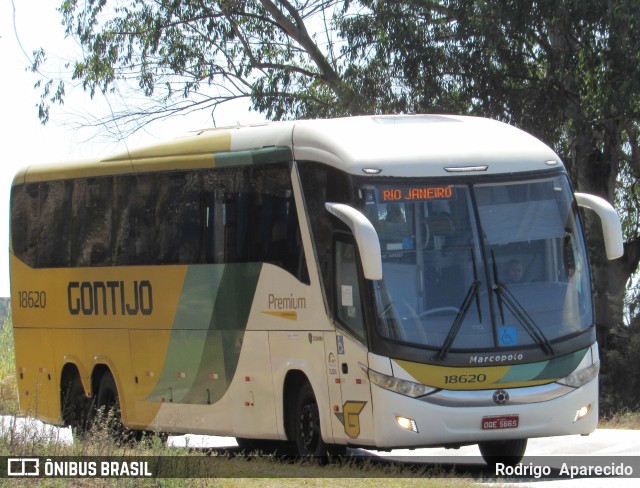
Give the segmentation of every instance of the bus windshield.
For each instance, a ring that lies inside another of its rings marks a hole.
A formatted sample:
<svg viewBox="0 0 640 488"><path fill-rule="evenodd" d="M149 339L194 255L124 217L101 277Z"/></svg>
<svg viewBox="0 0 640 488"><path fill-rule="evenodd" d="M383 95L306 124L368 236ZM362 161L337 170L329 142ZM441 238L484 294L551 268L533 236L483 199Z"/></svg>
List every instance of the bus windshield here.
<svg viewBox="0 0 640 488"><path fill-rule="evenodd" d="M553 352L553 343L586 330L593 324L592 310L586 253L569 183L564 175L542 179L474 184L440 184L427 180L389 179L372 186L369 181L358 188L362 210L377 230L382 250L383 280L374 284L378 330L383 337L436 350L441 360L450 351L457 351L513 347L539 347L549 354Z"/></svg>

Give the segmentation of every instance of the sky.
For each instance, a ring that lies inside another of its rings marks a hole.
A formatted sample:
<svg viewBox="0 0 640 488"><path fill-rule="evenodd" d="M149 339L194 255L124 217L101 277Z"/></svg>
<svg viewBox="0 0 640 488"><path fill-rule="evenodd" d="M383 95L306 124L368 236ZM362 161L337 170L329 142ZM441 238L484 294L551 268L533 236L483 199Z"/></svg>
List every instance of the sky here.
<svg viewBox="0 0 640 488"><path fill-rule="evenodd" d="M71 128L70 122L79 120L77 114L100 116L108 113L108 105L102 96L92 99L80 89L68 90L64 108L53 111L46 127L40 124L37 111L39 92L33 87L39 77L27 70L33 51L43 47L51 60L71 59L79 49L72 39L65 39L60 14L55 10L61 0L0 0L0 60L2 68L0 79L0 92L3 96L0 123L0 143L3 150L0 154L0 251L0 297L8 297L10 293L8 256L9 242L9 202L11 183L15 174L20 168L32 164L53 163L98 157L172 138L190 131L213 126L210 113L202 112L186 117L176 117L152 125L124 140L119 141L101 136L96 130ZM261 115L250 111L244 102L233 105L227 105L216 111L215 120L218 126L253 123L264 119Z"/></svg>

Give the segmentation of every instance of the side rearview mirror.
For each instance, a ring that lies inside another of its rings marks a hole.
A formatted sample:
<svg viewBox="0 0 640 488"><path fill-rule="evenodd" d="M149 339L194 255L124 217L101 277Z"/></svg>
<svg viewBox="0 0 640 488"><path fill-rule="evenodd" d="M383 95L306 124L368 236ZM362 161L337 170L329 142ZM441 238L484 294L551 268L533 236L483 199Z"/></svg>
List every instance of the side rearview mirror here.
<svg viewBox="0 0 640 488"><path fill-rule="evenodd" d="M622 231L619 217L611 204L602 198L593 195L582 193L575 193L576 200L579 206L590 209L596 213L600 219L602 227L607 258L611 260L621 257L624 253Z"/></svg>
<svg viewBox="0 0 640 488"><path fill-rule="evenodd" d="M360 255L363 273L365 278L371 280L382 280L382 261L380 244L376 230L366 216L356 209L345 204L333 203L326 203L325 206L328 211L347 225L351 230L355 238Z"/></svg>

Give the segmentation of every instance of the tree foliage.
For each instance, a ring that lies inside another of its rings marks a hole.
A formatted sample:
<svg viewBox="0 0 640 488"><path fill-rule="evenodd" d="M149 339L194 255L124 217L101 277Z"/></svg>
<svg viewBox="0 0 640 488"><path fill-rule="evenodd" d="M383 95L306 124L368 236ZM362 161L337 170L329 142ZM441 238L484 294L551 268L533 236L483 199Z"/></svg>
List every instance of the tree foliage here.
<svg viewBox="0 0 640 488"><path fill-rule="evenodd" d="M503 120L538 135L561 155L578 190L595 193L615 204L624 218L625 256L607 264L597 230L591 231L597 317L603 350L622 348L619 338L635 326L637 308L631 304L630 329L622 329L625 292L640 262L640 230L637 217L640 210L640 82L640 3L635 0L270 0L64 0L60 7L65 30L83 47L83 56L74 61L72 78L92 95L134 85L147 101L110 118L135 130L144 121L198 108L212 110L229 99L249 98L253 108L273 119L338 116L368 113L447 112L481 115ZM47 121L50 104L64 102L66 80L42 80L40 118ZM38 52L32 69L36 70L47 60L45 51Z"/></svg>
<svg viewBox="0 0 640 488"><path fill-rule="evenodd" d="M83 88L93 96L98 92L107 93L120 88L135 86L149 101L142 109L118 113L115 118L122 123L132 122L135 130L141 117L146 120L195 109L214 109L221 103L238 98L250 98L254 107L274 119L303 116L310 113L327 116L348 112L349 100L355 99L350 86L343 82L338 70L337 49L333 46L335 26L332 17L341 2L334 0L307 1L251 0L188 1L164 0L147 1L65 0L59 8L67 34L77 40L83 49L83 57L73 62L71 79L81 81ZM64 80L59 80L56 92L50 84L42 94L40 109L41 119L46 120L50 103L61 101L54 93L64 92ZM40 52L32 69L37 70L44 60L44 52ZM343 107L334 106L337 99L345 101Z"/></svg>

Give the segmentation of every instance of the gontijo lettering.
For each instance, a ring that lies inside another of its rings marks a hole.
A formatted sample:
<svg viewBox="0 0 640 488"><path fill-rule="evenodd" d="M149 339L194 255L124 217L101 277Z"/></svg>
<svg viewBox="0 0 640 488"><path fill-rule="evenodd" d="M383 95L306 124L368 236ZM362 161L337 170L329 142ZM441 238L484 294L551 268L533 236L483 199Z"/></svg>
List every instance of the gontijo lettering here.
<svg viewBox="0 0 640 488"><path fill-rule="evenodd" d="M150 315L153 311L153 292L151 283L148 279L129 283L122 281L85 281L81 282L75 281L68 283L68 310L73 315Z"/></svg>

